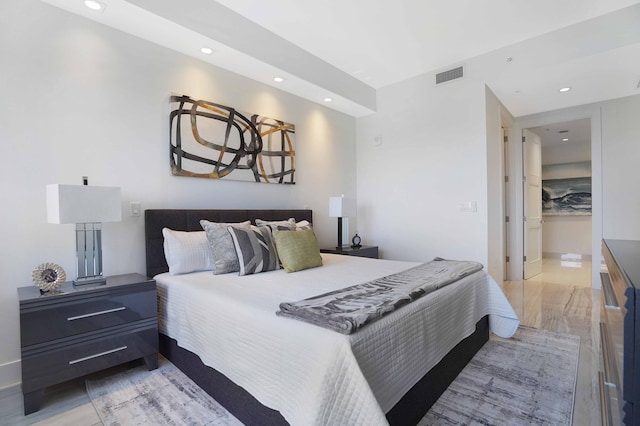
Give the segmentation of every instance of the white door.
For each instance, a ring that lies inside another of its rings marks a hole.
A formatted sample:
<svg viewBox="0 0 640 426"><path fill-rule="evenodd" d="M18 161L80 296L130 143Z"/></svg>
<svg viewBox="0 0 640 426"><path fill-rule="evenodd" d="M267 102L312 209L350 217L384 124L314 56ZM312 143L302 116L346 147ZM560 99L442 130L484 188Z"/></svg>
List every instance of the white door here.
<svg viewBox="0 0 640 426"><path fill-rule="evenodd" d="M504 182L503 204L504 236L503 243L505 258L503 264L503 280L509 280L509 264L510 260L509 237L509 222L510 218L509 207L509 193L510 189L509 168L509 156L508 129L502 127L503 147L503 168L505 177Z"/></svg>
<svg viewBox="0 0 640 426"><path fill-rule="evenodd" d="M524 177L523 190L524 212L524 279L530 278L541 273L542 269L542 201L541 162L541 140L539 136L525 129L523 132L523 171Z"/></svg>

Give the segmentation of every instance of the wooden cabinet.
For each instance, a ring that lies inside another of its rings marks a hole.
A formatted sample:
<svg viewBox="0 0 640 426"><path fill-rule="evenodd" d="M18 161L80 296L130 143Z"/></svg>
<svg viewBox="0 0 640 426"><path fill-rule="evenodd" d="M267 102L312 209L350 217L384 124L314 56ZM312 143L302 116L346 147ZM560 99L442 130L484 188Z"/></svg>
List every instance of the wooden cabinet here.
<svg viewBox="0 0 640 426"><path fill-rule="evenodd" d="M359 248L346 247L341 249L334 248L332 249L320 249L321 253L328 253L355 256L373 258L378 259L378 246L362 246Z"/></svg>
<svg viewBox="0 0 640 426"><path fill-rule="evenodd" d="M640 425L640 291L638 287L640 283L640 241L614 240L604 240L602 250L607 265L608 273L602 275L602 298L600 331L601 343L601 360L602 370L599 375L602 415L602 423L609 425Z"/></svg>
<svg viewBox="0 0 640 426"><path fill-rule="evenodd" d="M155 281L138 274L126 274L107 278L107 285L75 287L69 281L56 291L42 294L36 286L19 287L22 381L25 415L39 410L46 387L142 357L150 370L158 367L158 337L156 288Z"/></svg>

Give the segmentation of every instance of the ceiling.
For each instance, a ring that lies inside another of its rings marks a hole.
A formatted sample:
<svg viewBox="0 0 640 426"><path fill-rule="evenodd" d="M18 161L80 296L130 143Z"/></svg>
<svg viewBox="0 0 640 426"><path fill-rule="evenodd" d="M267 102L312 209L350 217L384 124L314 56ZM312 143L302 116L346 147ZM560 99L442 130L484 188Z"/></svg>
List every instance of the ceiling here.
<svg viewBox="0 0 640 426"><path fill-rule="evenodd" d="M590 119L581 119L557 123L531 128L528 129L541 137L541 144L543 149L553 147L560 145L591 144L591 130ZM564 142L563 139L569 139Z"/></svg>
<svg viewBox="0 0 640 426"><path fill-rule="evenodd" d="M492 0L465 0L445 1L423 0L325 0L321 2L284 0L99 0L107 6L102 12L95 12L85 7L82 0L41 0L47 3L113 27L356 117L376 112L376 89L422 74L465 63L467 76L485 82L514 116L519 116L640 93L640 0L540 0L536 1ZM211 47L215 52L209 56L199 53L202 46ZM573 89L560 95L558 89L566 85ZM285 78L281 83L273 82L275 75Z"/></svg>

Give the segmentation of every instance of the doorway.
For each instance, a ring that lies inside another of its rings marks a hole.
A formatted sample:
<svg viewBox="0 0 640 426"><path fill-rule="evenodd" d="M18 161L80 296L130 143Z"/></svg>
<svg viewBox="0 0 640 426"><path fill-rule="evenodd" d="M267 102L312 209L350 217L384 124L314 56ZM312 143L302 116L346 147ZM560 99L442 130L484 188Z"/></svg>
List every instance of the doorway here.
<svg viewBox="0 0 640 426"><path fill-rule="evenodd" d="M592 212L591 121L589 117L575 120L553 123L526 129L522 133L530 132L540 139L541 149L541 198L542 216L540 222L540 244L541 262L539 270L528 268L528 261L524 260L523 269L525 279L554 284L563 284L581 287L592 287ZM527 242L528 232L532 220L527 217L524 228L525 256L529 255L531 244L531 237ZM523 147L523 170L527 179L526 164L533 162L529 158L531 151ZM527 208L527 188L524 188L524 208Z"/></svg>

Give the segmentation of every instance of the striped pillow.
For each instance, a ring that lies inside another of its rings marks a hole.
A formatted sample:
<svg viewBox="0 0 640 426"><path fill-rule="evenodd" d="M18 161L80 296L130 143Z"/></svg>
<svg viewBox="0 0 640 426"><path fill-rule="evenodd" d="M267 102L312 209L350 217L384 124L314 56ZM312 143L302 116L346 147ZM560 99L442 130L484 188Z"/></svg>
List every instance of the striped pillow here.
<svg viewBox="0 0 640 426"><path fill-rule="evenodd" d="M270 227L263 227L251 226L251 228L242 228L228 227L228 232L230 233L240 265L239 275L247 275L279 269L279 263L277 253L272 238Z"/></svg>

